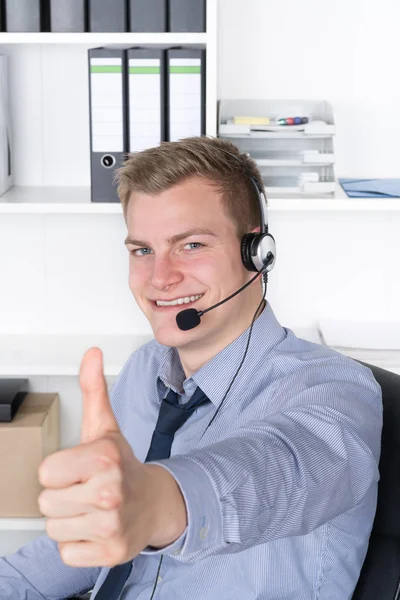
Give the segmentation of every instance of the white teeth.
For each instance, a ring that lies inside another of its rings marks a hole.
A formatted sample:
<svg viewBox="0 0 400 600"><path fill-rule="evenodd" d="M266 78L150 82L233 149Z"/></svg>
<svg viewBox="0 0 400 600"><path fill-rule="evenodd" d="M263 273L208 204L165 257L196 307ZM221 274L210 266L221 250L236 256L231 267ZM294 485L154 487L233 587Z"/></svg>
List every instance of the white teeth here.
<svg viewBox="0 0 400 600"><path fill-rule="evenodd" d="M197 295L193 296L180 298L172 301L171 302L163 301L156 301L157 306L171 306L175 305L186 304L192 302L201 298L203 294L199 295Z"/></svg>

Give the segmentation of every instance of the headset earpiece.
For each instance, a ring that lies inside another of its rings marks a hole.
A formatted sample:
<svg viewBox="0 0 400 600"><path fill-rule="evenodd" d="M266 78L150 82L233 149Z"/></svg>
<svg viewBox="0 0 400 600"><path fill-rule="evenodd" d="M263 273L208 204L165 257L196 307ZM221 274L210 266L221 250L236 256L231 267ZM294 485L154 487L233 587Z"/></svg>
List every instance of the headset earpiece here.
<svg viewBox="0 0 400 600"><path fill-rule="evenodd" d="M260 233L248 233L243 236L241 243L241 256L244 266L251 271L261 271L265 273L271 271L274 266L276 257L276 246L275 241L272 235L268 233L267 207L267 203L264 191L255 178L248 172L249 179L256 193L260 212Z"/></svg>
<svg viewBox="0 0 400 600"><path fill-rule="evenodd" d="M254 233L247 233L242 237L241 246L241 255L242 261L247 270L253 271L259 269L255 269L251 256L252 256L252 251L254 244L258 244L258 239L260 236L260 234Z"/></svg>
<svg viewBox="0 0 400 600"><path fill-rule="evenodd" d="M268 233L248 233L243 236L241 243L241 255L244 266L251 271L260 271L271 253L273 255L274 259L265 270L265 272L271 271L275 263L276 255L276 246L275 241L272 235Z"/></svg>

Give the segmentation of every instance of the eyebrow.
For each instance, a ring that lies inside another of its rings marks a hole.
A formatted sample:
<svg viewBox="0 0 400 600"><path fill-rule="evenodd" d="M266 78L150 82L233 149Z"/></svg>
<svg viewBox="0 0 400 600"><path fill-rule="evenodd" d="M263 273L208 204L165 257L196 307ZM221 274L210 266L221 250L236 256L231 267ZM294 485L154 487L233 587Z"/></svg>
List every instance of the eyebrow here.
<svg viewBox="0 0 400 600"><path fill-rule="evenodd" d="M195 235L208 235L212 236L217 237L216 233L206 228L194 228L170 237L166 238L167 244L172 245L189 237ZM140 240L134 239L128 236L125 240L125 245L129 244L137 246L149 247L148 242Z"/></svg>

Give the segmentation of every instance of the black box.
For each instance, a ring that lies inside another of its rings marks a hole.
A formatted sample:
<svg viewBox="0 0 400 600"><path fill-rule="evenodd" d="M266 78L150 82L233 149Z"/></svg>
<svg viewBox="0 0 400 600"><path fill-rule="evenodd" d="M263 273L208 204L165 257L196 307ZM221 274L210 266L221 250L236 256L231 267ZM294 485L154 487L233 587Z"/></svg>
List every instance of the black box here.
<svg viewBox="0 0 400 600"><path fill-rule="evenodd" d="M206 32L206 0L169 0L169 32Z"/></svg>
<svg viewBox="0 0 400 600"><path fill-rule="evenodd" d="M0 379L0 422L11 422L17 411L21 405L28 392L21 390L28 383L28 379Z"/></svg>

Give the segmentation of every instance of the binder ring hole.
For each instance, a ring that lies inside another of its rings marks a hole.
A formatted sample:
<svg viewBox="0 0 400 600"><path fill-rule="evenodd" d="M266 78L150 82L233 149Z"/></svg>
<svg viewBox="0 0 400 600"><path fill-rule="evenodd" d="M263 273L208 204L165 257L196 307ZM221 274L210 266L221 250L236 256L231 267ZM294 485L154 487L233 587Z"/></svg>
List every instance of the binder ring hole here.
<svg viewBox="0 0 400 600"><path fill-rule="evenodd" d="M101 165L106 168L110 168L114 166L116 162L115 156L108 154L101 156Z"/></svg>

